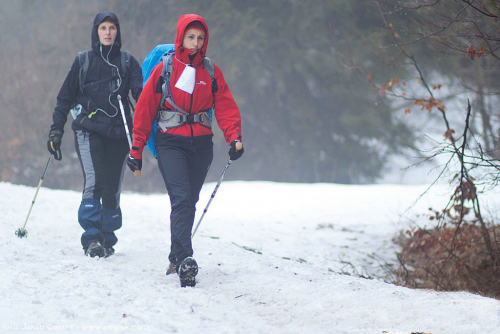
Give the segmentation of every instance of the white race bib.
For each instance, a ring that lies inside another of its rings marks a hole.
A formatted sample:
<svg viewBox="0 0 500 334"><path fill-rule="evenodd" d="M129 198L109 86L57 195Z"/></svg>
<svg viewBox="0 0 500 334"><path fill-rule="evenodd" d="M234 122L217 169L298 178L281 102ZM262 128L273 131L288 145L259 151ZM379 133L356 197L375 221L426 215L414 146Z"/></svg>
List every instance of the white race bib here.
<svg viewBox="0 0 500 334"><path fill-rule="evenodd" d="M187 65L186 66L184 70L175 85L175 87L186 92L190 94L193 92L195 85L196 70L192 67Z"/></svg>

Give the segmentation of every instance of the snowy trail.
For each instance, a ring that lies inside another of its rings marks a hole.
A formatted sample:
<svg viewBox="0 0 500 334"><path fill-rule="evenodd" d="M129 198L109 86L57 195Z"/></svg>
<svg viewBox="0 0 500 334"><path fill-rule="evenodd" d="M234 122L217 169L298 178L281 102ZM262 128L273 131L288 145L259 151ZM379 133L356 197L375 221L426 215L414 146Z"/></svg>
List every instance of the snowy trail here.
<svg viewBox="0 0 500 334"><path fill-rule="evenodd" d="M76 192L42 188L28 223L28 239L18 239L13 233L24 221L36 188L0 183L0 239L0 328L0 332L67 333L328 333L407 333L413 332L442 333L500 333L500 301L466 293L441 293L403 288L377 281L337 274L345 265L335 260L340 256L357 267L370 269L370 254L376 253L389 261L394 251L389 239L404 226L404 219L399 218L424 188L420 186L346 186L326 184L303 185L262 182L226 182L219 190L194 240L195 256L200 266L197 287L181 289L176 275L165 276L168 252L169 229L168 225L169 205L167 196L162 194L147 195L128 193L122 195L124 226L118 233L117 254L107 259L93 259L84 256L79 241L81 230L75 218L81 195ZM443 188L411 209L424 212L431 201L435 206L448 200ZM197 211L202 213L215 184L206 184Z"/></svg>

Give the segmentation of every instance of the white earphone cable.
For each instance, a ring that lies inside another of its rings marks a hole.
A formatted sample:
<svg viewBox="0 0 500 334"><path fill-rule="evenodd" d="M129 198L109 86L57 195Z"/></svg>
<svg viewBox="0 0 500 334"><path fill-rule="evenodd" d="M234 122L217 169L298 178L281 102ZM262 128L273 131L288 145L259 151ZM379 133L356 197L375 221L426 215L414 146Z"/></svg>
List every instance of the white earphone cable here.
<svg viewBox="0 0 500 334"><path fill-rule="evenodd" d="M111 102L111 98L114 93L118 91L121 86L122 82L122 80L119 69L116 65L110 63L109 59L109 55L112 50L113 46L112 44L111 47L107 54L107 56L105 59L102 53L102 45L100 42L100 54L102 59L110 66L116 69L118 75L117 84L117 88L109 95L108 100L110 104L115 110L115 114L113 115L108 114L106 111L100 108L97 108L95 112L100 111L104 113L107 116L111 118L117 116L119 111L117 107Z"/></svg>

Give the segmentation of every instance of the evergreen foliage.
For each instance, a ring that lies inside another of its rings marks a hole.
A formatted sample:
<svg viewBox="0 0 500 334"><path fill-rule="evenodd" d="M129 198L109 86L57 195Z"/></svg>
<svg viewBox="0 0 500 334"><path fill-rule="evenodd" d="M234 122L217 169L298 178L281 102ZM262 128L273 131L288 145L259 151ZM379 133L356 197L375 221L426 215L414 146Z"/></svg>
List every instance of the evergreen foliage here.
<svg viewBox="0 0 500 334"><path fill-rule="evenodd" d="M205 17L210 29L210 44L207 53L223 71L242 113L245 155L239 164L245 168L234 168L227 179L262 180L297 182L335 182L346 183L371 182L383 173L388 157L414 141L412 134L395 114L387 99L373 92L360 68L383 80L387 78L388 65L375 62L385 51L380 49L385 37L381 32L383 22L373 1L318 0L248 1L224 0L180 2L171 0L111 1L16 1L0 0L1 26L6 35L0 75L6 85L0 96L2 102L0 139L8 146L0 154L2 180L16 183L35 184L46 157L45 142L57 93L70 65L78 51L89 49L91 25L95 13L104 10L114 11L119 17L122 30L123 49L128 50L141 62L147 53L157 44L173 42L178 18L182 13L195 12ZM51 166L60 177L47 177L46 186L79 189L81 180L78 160L74 151L71 130L67 123L63 144L63 162ZM135 180L128 175L125 188L138 190L163 191L155 160L151 158L145 162L142 180ZM207 180L216 180L227 157L228 148L220 133L216 133L214 162Z"/></svg>

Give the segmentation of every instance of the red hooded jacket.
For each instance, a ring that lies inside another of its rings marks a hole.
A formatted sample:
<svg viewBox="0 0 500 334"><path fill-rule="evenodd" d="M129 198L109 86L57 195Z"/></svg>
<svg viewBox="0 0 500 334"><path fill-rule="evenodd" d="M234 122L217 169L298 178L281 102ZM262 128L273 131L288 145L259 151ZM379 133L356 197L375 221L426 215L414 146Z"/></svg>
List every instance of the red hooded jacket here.
<svg viewBox="0 0 500 334"><path fill-rule="evenodd" d="M215 105L214 114L218 125L223 132L225 140L229 144L236 139L241 139L241 118L240 113L222 73L218 66L214 64L214 76L217 82L218 90L214 95L212 92L211 79L204 67L202 59L206 54L209 38L208 28L205 21L200 15L188 14L180 16L177 28L177 34L175 42L175 55L172 59L173 63L170 85L174 103L183 110L192 114L211 108L215 99ZM135 109L133 128L134 139L131 154L135 159L142 159L142 151L148 140L151 132L151 125L155 119L161 98L161 92L157 92L157 86L163 65L161 61L152 71L150 76L144 87ZM205 28L206 36L204 44L191 62L189 58L190 50L182 47L184 35L187 26L194 21L200 21ZM179 127L168 129L167 133L183 136L200 136L213 134L211 130L197 123L186 123ZM196 69L195 87L192 94L182 91L174 86L185 68L186 63ZM165 106L169 109L175 109L166 102Z"/></svg>

